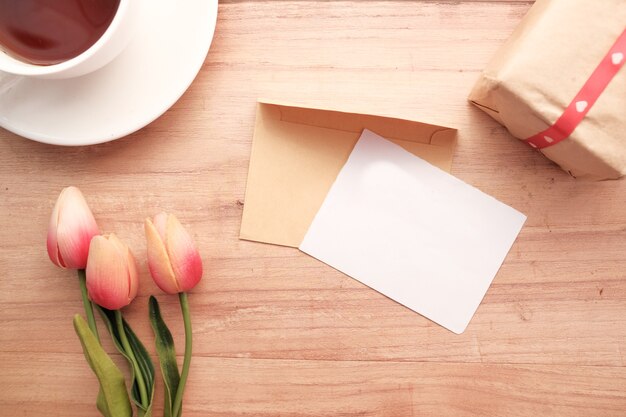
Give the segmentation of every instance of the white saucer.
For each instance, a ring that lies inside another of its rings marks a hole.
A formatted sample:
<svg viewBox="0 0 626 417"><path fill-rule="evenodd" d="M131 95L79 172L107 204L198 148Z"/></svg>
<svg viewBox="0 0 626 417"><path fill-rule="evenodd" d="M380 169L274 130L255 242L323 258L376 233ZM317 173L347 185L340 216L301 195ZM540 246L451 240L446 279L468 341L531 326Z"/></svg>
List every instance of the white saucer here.
<svg viewBox="0 0 626 417"><path fill-rule="evenodd" d="M217 15L217 0L133 0L142 2L141 20L131 43L114 61L97 71L78 78L63 80L46 80L30 78L21 78L0 96L0 126L21 136L45 143L70 146L96 144L120 138L142 128L157 118L173 105L187 89L202 66L212 41Z"/></svg>

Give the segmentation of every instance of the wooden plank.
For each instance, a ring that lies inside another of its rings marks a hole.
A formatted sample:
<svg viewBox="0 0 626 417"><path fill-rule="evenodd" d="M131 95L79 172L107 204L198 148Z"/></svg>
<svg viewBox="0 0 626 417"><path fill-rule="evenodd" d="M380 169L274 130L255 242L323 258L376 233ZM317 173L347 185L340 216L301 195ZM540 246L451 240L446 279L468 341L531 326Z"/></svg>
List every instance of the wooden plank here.
<svg viewBox="0 0 626 417"><path fill-rule="evenodd" d="M184 413L185 417L206 416L399 416L446 415L462 417L473 416L498 416L525 417L530 415L615 417L622 416L626 401L626 376L621 368L604 367L487 365L458 363L445 364L355 361L303 361L208 358L195 356L185 399ZM46 415L66 417L96 415L94 399L98 391L95 379L80 354L24 354L21 359L36 366L39 371L35 377L11 356L2 353L3 372L0 376L0 384L6 387L8 382L21 389L5 390L0 400L3 409L19 409L23 415L37 415L46 409ZM159 415L163 405L157 401L155 415Z"/></svg>

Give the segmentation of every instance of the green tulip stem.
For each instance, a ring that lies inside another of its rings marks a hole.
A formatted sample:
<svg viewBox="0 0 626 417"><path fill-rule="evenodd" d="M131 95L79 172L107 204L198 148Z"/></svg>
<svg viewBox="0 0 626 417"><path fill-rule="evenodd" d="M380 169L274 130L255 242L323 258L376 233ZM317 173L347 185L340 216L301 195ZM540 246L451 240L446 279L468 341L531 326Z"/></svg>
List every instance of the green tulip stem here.
<svg viewBox="0 0 626 417"><path fill-rule="evenodd" d="M179 299L183 316L185 333L185 349L183 365L180 380L174 401L172 410L173 410L172 416L179 416L186 382L188 376L192 353L192 330L187 295L184 291L179 294Z"/></svg>
<svg viewBox="0 0 626 417"><path fill-rule="evenodd" d="M82 298L84 308L87 319L88 326L94 335L97 341L99 342L99 336L93 311L93 307L91 302L88 297L88 294L86 286L86 274L84 269L78 269L77 271L79 280Z"/></svg>
<svg viewBox="0 0 626 417"><path fill-rule="evenodd" d="M114 310L116 324L122 345L126 353L132 364L140 395L142 405L146 408L149 404L145 382L140 368L126 335L122 315L120 310Z"/></svg>

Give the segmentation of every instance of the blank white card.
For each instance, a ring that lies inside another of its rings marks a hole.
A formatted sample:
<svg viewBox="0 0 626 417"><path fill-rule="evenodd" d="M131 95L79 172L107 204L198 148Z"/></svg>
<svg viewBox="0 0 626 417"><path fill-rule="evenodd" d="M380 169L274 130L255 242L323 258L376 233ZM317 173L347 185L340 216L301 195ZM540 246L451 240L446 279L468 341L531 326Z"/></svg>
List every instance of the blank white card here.
<svg viewBox="0 0 626 417"><path fill-rule="evenodd" d="M424 161L372 132L365 130L333 185L304 238L299 249L456 333L461 333L465 330L522 227L527 216Z"/></svg>

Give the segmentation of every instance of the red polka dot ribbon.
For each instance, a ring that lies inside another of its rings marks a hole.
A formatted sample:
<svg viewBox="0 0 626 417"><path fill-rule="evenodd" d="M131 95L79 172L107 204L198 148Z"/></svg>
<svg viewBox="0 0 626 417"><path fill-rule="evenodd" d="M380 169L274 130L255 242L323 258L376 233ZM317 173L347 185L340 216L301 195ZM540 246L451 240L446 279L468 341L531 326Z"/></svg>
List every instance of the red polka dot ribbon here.
<svg viewBox="0 0 626 417"><path fill-rule="evenodd" d="M626 61L626 29L625 29L580 90L557 121L549 128L525 140L531 147L539 149L555 145L570 136L611 81Z"/></svg>

